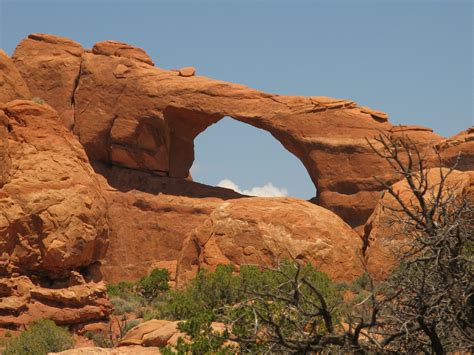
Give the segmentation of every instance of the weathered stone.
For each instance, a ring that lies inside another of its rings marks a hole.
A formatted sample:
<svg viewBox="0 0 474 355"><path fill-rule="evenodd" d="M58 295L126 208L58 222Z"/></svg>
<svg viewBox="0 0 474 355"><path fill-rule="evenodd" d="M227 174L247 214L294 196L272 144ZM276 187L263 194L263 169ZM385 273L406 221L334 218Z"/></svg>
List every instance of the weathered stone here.
<svg viewBox="0 0 474 355"><path fill-rule="evenodd" d="M98 42L93 46L92 51L95 54L110 56L124 57L127 58L134 59L153 66L154 64L153 62L146 52L142 49L128 44L123 42L113 41L109 40L109 41Z"/></svg>
<svg viewBox="0 0 474 355"><path fill-rule="evenodd" d="M0 275L40 273L46 274L50 277L61 276L74 269L94 263L105 255L108 229L106 215L106 203L102 196L98 182L90 166L82 148L74 136L61 125L57 113L46 105L41 105L28 101L13 101L1 107L1 112L7 117L11 131L8 135L8 148L11 166L8 178L0 189L0 255L8 256L0 265Z"/></svg>
<svg viewBox="0 0 474 355"><path fill-rule="evenodd" d="M179 75L183 77L190 77L195 75L196 69L193 67L184 67L180 69L179 70Z"/></svg>
<svg viewBox="0 0 474 355"><path fill-rule="evenodd" d="M253 197L229 200L219 205L202 225L193 231L184 245L177 269L178 286L193 278L199 269L213 269L220 264L231 264L237 267L241 265L250 265L275 266L284 259L291 259L313 264L317 269L326 273L334 280L352 280L363 272L360 252L362 244L360 238L351 228L332 212L308 202L290 198L257 198Z"/></svg>
<svg viewBox="0 0 474 355"><path fill-rule="evenodd" d="M67 38L44 34L32 34L22 40L16 48L12 57L16 66L25 80L32 95L43 100L57 110L62 122L69 130L74 126L74 93L79 75L81 63L81 57L84 51L81 45Z"/></svg>

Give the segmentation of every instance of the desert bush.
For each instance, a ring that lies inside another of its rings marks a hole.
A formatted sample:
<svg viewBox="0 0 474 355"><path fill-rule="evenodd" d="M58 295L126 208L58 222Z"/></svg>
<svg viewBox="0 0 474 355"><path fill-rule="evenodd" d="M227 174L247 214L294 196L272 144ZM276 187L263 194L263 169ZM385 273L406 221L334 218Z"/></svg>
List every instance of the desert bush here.
<svg viewBox="0 0 474 355"><path fill-rule="evenodd" d="M127 313L136 312L142 306L139 300L132 298L128 298L112 297L111 296L110 301L114 307L114 309L113 313L117 315L122 315Z"/></svg>
<svg viewBox="0 0 474 355"><path fill-rule="evenodd" d="M131 282L122 281L117 284L108 284L107 286L107 290L109 297L119 297L123 298L134 294L134 289L135 283Z"/></svg>
<svg viewBox="0 0 474 355"><path fill-rule="evenodd" d="M306 336L305 327L312 323L314 328L323 329L327 326L323 318L330 317L335 322L338 318L339 311L337 306L342 300L341 294L343 289L331 281L328 276L309 265L302 266L294 262L284 261L276 269L263 269L253 266L241 266L240 274L233 274L231 266L219 266L215 272L202 272L190 283L186 289L174 292L175 296L165 306L173 316L181 315L186 321L180 323L179 328L189 336L190 342L181 341L173 348L168 347L166 351L170 354L175 353L209 354L238 352L236 348L229 345L226 340L235 340L240 342L240 351L247 353L262 353L282 350L282 347L277 347L275 342L266 341L274 336L277 328L289 337ZM228 329L222 334L213 332L211 326L212 321L220 321L228 324ZM297 290L297 296L293 289L297 283ZM325 309L323 313L318 313L321 309ZM276 321L283 321L276 326ZM313 287L318 289L316 294Z"/></svg>
<svg viewBox="0 0 474 355"><path fill-rule="evenodd" d="M88 331L84 334L88 339L92 340L95 346L103 348L112 348L116 346L129 330L130 330L140 323L139 320L128 320L125 315L121 319L116 321L116 323L118 330L118 334L113 331L112 319L109 323L106 331Z"/></svg>
<svg viewBox="0 0 474 355"><path fill-rule="evenodd" d="M72 348L74 345L74 340L67 330L58 326L52 320L41 320L32 324L29 329L22 333L17 337L13 338L9 341L3 354L6 355L17 355L30 354L40 355L47 354L50 352L60 352Z"/></svg>
<svg viewBox="0 0 474 355"><path fill-rule="evenodd" d="M168 270L164 269L156 268L151 271L150 274L140 279L136 284L137 292L141 295L146 299L151 301L159 295L159 294L169 290L169 279Z"/></svg>

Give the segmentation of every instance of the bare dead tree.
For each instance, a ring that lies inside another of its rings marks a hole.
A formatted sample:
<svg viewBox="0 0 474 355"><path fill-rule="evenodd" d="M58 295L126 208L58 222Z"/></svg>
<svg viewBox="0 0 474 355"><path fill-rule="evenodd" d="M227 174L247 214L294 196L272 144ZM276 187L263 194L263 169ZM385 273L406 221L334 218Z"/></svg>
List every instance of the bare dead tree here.
<svg viewBox="0 0 474 355"><path fill-rule="evenodd" d="M397 351L422 352L441 354L451 351L468 351L474 348L474 291L473 274L474 230L472 201L462 195L456 180L452 178L455 167L429 169L426 157L409 137L395 138L382 133L376 140L379 146L372 145L373 151L390 164L394 172L399 175L408 187L411 198L405 199L391 186L380 180L395 203L382 207L390 211L390 222L394 229L394 234L399 233L405 235L405 239L396 252L400 261L400 265L386 282L383 292L384 296L383 313L379 316L384 322L382 346ZM434 152L440 161L438 153Z"/></svg>
<svg viewBox="0 0 474 355"><path fill-rule="evenodd" d="M400 264L386 282L377 285L367 273L368 284L365 291L365 298L344 312L342 302L334 303L323 290L321 284L307 277L299 263L293 264L293 271L279 267L273 270L282 278L277 285L264 284L249 291L249 300L236 306L241 311L229 322L231 339L238 342L244 348L250 345L266 345L265 351L296 354L317 353L428 353L443 354L453 351L471 351L474 347L474 286L473 277L474 229L472 201L462 197L451 177L456 167L429 169L427 155L408 137L397 138L382 133L370 146L379 157L384 159L406 185L411 198L407 199L389 183L380 180L393 202L383 207L391 213L391 223L394 228L394 234L405 236L397 251ZM433 174L438 174L436 182L431 181Z"/></svg>

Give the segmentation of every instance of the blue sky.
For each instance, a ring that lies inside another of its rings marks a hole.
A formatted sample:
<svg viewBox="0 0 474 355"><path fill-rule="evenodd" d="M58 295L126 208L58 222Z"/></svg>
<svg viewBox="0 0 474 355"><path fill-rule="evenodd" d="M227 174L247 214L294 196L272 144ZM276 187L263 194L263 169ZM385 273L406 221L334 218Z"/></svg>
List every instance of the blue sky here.
<svg viewBox="0 0 474 355"><path fill-rule="evenodd" d="M471 1L415 1L296 1L71 1L16 1L0 0L0 46L10 54L20 39L33 32L51 33L69 37L90 48L97 41L108 39L124 41L144 48L161 68L169 68L191 65L197 67L198 74L247 85L267 92L296 95L321 95L352 99L361 104L388 112L392 123L428 125L444 136L452 135L473 125L472 56L473 5ZM243 190L269 183L288 190L289 195L306 198L314 196L314 188L302 164L267 133L227 118L200 134L196 141L196 162L193 172L195 180L214 185L224 179L230 179Z"/></svg>

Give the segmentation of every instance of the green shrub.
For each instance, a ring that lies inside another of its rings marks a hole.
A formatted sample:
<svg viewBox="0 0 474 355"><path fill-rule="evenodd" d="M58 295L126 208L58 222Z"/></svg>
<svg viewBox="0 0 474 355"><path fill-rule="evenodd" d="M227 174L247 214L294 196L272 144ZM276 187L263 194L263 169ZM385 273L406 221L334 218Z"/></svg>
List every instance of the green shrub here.
<svg viewBox="0 0 474 355"><path fill-rule="evenodd" d="M364 273L354 280L350 286L351 291L358 293L362 291L368 290L370 287L370 278L368 274Z"/></svg>
<svg viewBox="0 0 474 355"><path fill-rule="evenodd" d="M314 323L321 332L325 328L322 317L307 317L306 314L316 314L321 304L319 297L310 287L300 282L298 288L301 293L300 312L293 309L293 298L295 286L291 281L305 279L318 290L319 294L324 298L331 313L335 320L339 317L340 311L339 305L342 301L342 287L332 282L329 277L309 264L298 268L294 262L284 261L275 269L264 270L254 266L241 266L239 274L234 274L231 265L219 265L214 272L201 271L185 289L169 292L169 298L158 304L154 315L158 318L167 317L186 321L179 323L179 329L190 337L190 342L182 340L175 346L163 349L163 354L219 354L236 353L242 350L246 353L263 353L272 351L271 347L259 343L249 344L240 344L240 350L225 345L226 334L220 335L212 332L211 323L217 321L232 324L232 334L248 339L254 336L256 311L262 318L288 318L287 322L282 323L282 330L286 336L291 337L297 334L293 321L301 325ZM259 330L264 332L267 330L263 319L259 319Z"/></svg>
<svg viewBox="0 0 474 355"><path fill-rule="evenodd" d="M108 284L107 286L107 290L109 297L122 297L128 296L134 294L134 283L125 281L122 281L117 284Z"/></svg>
<svg viewBox="0 0 474 355"><path fill-rule="evenodd" d="M138 293L150 301L157 297L161 293L169 290L169 279L168 270L164 269L157 268L152 270L150 274L140 279L137 283L137 287Z"/></svg>
<svg viewBox="0 0 474 355"><path fill-rule="evenodd" d="M87 331L84 335L84 336L93 341L93 342L96 347L105 348L112 348L116 345L115 344L113 340L110 336L111 335L98 331Z"/></svg>
<svg viewBox="0 0 474 355"><path fill-rule="evenodd" d="M74 340L67 330L57 326L52 320L41 320L32 324L29 329L9 341L3 354L6 355L20 355L27 354L42 355L51 352L60 352L72 348L74 344Z"/></svg>
<svg viewBox="0 0 474 355"><path fill-rule="evenodd" d="M141 306L140 302L136 300L124 299L125 298L116 297L112 297L111 296L110 301L114 307L114 311L113 313L117 315L122 315L124 314L133 312L138 310Z"/></svg>

